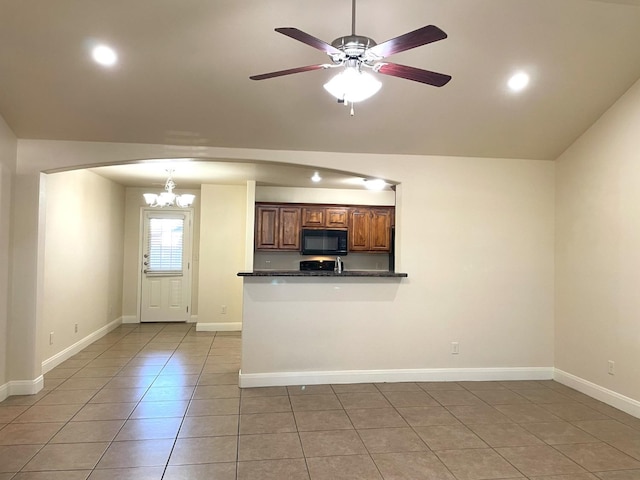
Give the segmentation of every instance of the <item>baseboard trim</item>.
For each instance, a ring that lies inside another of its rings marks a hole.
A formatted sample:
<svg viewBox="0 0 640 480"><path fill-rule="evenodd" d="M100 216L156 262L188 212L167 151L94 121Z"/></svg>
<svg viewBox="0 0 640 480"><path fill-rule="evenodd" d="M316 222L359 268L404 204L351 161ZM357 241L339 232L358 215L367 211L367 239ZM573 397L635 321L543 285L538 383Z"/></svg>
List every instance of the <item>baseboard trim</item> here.
<svg viewBox="0 0 640 480"><path fill-rule="evenodd" d="M11 396L18 395L30 395L38 393L44 386L44 379L43 375L41 375L33 380L28 380L10 381L1 386L0 387L0 402Z"/></svg>
<svg viewBox="0 0 640 480"><path fill-rule="evenodd" d="M551 380L554 375L554 369L550 367L524 367L520 368L479 368L457 369L413 369L379 370L327 371L261 373L249 374L240 372L239 379L239 386L243 388L254 387L297 385L333 384L350 383L382 383L448 381L495 381L518 380Z"/></svg>
<svg viewBox="0 0 640 480"><path fill-rule="evenodd" d="M633 399L579 377L559 369L555 369L554 379L560 383L596 399L636 417L640 418L640 401Z"/></svg>
<svg viewBox="0 0 640 480"><path fill-rule="evenodd" d="M133 315L126 315L122 317L122 324L135 324L140 323L139 319L137 316Z"/></svg>
<svg viewBox="0 0 640 480"><path fill-rule="evenodd" d="M242 331L242 322L212 323L208 323L198 322L196 325L196 331Z"/></svg>
<svg viewBox="0 0 640 480"><path fill-rule="evenodd" d="M120 317L87 336L58 353L42 362L42 372L46 373L51 370L83 349L116 328L123 323L123 317Z"/></svg>

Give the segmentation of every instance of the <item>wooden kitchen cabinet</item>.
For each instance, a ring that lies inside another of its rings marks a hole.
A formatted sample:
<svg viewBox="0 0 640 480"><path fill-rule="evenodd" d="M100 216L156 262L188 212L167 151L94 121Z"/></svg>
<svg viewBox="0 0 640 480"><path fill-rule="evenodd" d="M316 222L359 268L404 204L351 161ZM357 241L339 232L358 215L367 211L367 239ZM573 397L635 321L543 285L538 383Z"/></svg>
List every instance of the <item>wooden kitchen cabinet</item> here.
<svg viewBox="0 0 640 480"><path fill-rule="evenodd" d="M327 207L325 217L325 226L329 228L348 228L348 209L339 207Z"/></svg>
<svg viewBox="0 0 640 480"><path fill-rule="evenodd" d="M391 247L391 229L394 219L394 207L385 207L297 204L274 204L258 203L256 209L255 250L260 251L301 251L301 228L322 229L348 229L348 250L355 252L389 252Z"/></svg>
<svg viewBox="0 0 640 480"><path fill-rule="evenodd" d="M315 206L307 205L302 208L302 226L308 228L348 228L348 208L344 207L337 207Z"/></svg>
<svg viewBox="0 0 640 480"><path fill-rule="evenodd" d="M358 207L350 209L349 216L349 251L360 252L386 252L390 251L391 241L391 229L393 213L393 209L386 207Z"/></svg>
<svg viewBox="0 0 640 480"><path fill-rule="evenodd" d="M316 227L320 228L325 226L325 220L326 208L324 207L306 206L302 208L302 227Z"/></svg>
<svg viewBox="0 0 640 480"><path fill-rule="evenodd" d="M255 244L256 250L275 250L300 251L301 211L301 207L294 207L271 205L258 205L256 208L256 221Z"/></svg>

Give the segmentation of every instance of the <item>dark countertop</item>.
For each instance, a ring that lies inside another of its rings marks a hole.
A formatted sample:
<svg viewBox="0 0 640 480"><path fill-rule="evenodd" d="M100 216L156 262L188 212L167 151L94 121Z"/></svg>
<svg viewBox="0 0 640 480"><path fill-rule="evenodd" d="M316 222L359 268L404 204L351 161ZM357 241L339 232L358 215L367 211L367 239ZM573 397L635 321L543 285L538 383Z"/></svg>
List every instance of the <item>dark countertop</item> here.
<svg viewBox="0 0 640 480"><path fill-rule="evenodd" d="M287 270L258 270L250 272L239 272L237 275L241 277L356 277L385 278L392 277L399 278L408 277L408 273L403 273L384 271L366 271L348 270L338 273L331 271L309 271Z"/></svg>

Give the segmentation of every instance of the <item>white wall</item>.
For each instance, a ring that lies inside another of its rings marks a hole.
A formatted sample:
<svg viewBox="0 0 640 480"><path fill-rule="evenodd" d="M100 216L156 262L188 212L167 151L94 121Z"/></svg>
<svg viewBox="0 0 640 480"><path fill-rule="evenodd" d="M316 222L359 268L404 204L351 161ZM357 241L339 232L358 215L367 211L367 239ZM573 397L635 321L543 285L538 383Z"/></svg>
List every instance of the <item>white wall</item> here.
<svg viewBox="0 0 640 480"><path fill-rule="evenodd" d="M201 287L199 302L198 329L215 327L204 327L205 324L236 324L227 328L239 329L242 319L242 281L236 274L244 269L247 207L247 186L213 185L201 185L200 248L199 252L200 268L199 283ZM222 305L226 305L226 313L222 313Z"/></svg>
<svg viewBox="0 0 640 480"><path fill-rule="evenodd" d="M7 371L7 354L9 302L10 242L11 208L12 184L16 166L17 150L17 141L15 136L0 115L0 402L3 397L3 387L8 380Z"/></svg>
<svg viewBox="0 0 640 480"><path fill-rule="evenodd" d="M123 294L122 304L123 318L125 322L139 322L139 292L140 252L139 245L141 233L141 209L146 206L142 193L149 193L149 188L126 187L125 213ZM193 245L192 282L191 314L194 318L198 313L198 291L199 263L197 253L199 249L200 223L200 189L178 189L174 192L178 194L189 193L196 195L193 205Z"/></svg>
<svg viewBox="0 0 640 480"><path fill-rule="evenodd" d="M123 246L124 232L124 187L85 170L50 174L46 179L46 214L43 312L40 344L40 353L43 362L121 317L122 313ZM53 346L49 340L49 332L54 332ZM78 332L73 331L77 322Z"/></svg>
<svg viewBox="0 0 640 480"><path fill-rule="evenodd" d="M640 377L637 372L640 360L640 232L640 82L634 85L602 118L557 160L556 254L556 367L564 372L640 402ZM615 376L607 374L609 360L615 361Z"/></svg>

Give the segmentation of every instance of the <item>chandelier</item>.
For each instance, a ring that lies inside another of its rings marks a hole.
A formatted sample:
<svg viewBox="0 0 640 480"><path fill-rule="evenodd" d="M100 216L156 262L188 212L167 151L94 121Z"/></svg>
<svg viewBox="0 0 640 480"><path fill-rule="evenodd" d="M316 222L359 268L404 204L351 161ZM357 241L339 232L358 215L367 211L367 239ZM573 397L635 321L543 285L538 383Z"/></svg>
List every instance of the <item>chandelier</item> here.
<svg viewBox="0 0 640 480"><path fill-rule="evenodd" d="M173 191L176 185L172 178L173 170L167 170L168 177L165 183L165 191L159 194L147 193L143 194L146 204L151 207L170 207L175 205L182 208L190 207L195 199L195 195L189 194L176 195Z"/></svg>

